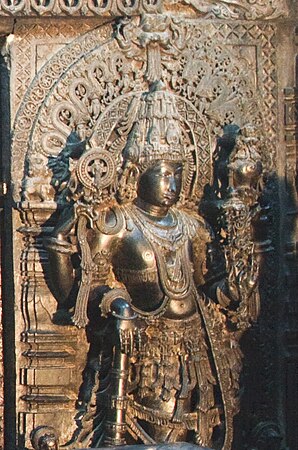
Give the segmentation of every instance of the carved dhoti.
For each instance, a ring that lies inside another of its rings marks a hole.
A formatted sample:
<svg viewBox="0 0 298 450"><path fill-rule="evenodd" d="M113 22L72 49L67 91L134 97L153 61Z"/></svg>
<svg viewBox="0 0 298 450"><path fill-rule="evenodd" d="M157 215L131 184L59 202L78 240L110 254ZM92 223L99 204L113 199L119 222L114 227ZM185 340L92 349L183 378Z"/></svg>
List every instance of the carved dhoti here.
<svg viewBox="0 0 298 450"><path fill-rule="evenodd" d="M206 334L199 313L195 313L192 317L182 320L175 320L164 318L146 319L140 331L140 342L138 354L131 367L130 376L130 399L127 412L128 425L137 438L147 442L147 432L153 440L159 441L166 440L170 442L186 439L187 435L192 433L195 441L204 445L208 445L215 425L219 424L219 411L215 404L214 388L216 381L209 359L209 352Z"/></svg>

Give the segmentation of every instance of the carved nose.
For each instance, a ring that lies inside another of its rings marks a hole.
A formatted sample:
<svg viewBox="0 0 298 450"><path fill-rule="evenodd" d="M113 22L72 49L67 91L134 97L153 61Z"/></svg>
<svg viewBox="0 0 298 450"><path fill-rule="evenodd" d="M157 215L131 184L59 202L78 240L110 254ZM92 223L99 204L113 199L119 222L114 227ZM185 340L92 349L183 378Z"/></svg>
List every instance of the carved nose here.
<svg viewBox="0 0 298 450"><path fill-rule="evenodd" d="M177 190L176 182L174 177L171 177L170 179L169 188L170 192L174 192L174 194Z"/></svg>

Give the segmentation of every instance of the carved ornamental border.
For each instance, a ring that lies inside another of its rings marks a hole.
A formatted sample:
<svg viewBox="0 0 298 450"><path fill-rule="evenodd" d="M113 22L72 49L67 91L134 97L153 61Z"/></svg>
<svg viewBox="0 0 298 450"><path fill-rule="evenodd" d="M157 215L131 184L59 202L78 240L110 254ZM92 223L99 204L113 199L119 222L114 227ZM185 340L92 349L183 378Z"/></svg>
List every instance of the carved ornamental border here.
<svg viewBox="0 0 298 450"><path fill-rule="evenodd" d="M195 10L196 15L209 18L254 20L256 19L269 20L288 16L289 12L286 0L242 0L220 0L216 1L212 0L0 0L0 16L23 17L34 17L49 16L56 17L61 16L65 17L69 16L74 17L91 17L113 15L111 16L127 15L131 16L136 14L161 12L162 9L171 10L171 9L180 13L188 13Z"/></svg>
<svg viewBox="0 0 298 450"><path fill-rule="evenodd" d="M13 134L12 153L13 166L12 173L12 179L15 186L14 192L16 201L18 201L18 185L19 174L23 172L25 154L27 153L31 132L34 125L34 120L44 102L48 92L52 89L56 81L72 63L102 42L108 39L110 28L105 26L94 30L78 40L70 53L58 53L54 58L51 65L46 65L40 72L33 85L26 94L15 118L15 125ZM218 41L228 41L237 45L245 42L256 46L259 50L262 63L259 68L259 76L263 89L262 96L266 113L264 117L264 126L268 141L267 154L270 158L269 167L274 167L275 153L275 143L277 119L276 114L276 75L275 71L276 57L276 43L275 26L268 24L251 24L227 23L216 26L210 21L210 31Z"/></svg>

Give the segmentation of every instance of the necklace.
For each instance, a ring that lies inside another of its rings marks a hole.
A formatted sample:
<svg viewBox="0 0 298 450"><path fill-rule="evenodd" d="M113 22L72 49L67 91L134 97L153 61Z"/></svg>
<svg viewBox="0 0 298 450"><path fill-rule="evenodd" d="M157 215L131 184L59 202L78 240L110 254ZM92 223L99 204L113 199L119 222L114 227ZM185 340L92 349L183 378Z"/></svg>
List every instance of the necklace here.
<svg viewBox="0 0 298 450"><path fill-rule="evenodd" d="M131 219L149 241L150 243L154 243L166 250L174 252L184 244L190 238L187 228L187 224L185 219L179 211L171 208L172 223L168 224L163 224L159 223L155 220L152 220L148 214L134 205L130 205L127 210Z"/></svg>
<svg viewBox="0 0 298 450"><path fill-rule="evenodd" d="M192 267L188 251L188 244L190 239L194 236L197 231L197 222L193 219L175 209L171 209L172 223L168 225L159 223L153 220L145 213L134 205L131 205L126 208L126 214L134 223L151 245L155 255L161 286L166 296L173 299L181 299L188 296L193 287L192 276Z"/></svg>

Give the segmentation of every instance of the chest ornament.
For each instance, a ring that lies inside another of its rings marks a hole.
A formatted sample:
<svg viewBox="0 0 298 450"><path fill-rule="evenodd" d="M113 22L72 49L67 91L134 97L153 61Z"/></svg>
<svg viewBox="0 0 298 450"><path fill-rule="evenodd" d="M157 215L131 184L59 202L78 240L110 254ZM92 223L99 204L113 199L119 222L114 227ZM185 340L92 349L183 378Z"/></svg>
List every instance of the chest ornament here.
<svg viewBox="0 0 298 450"><path fill-rule="evenodd" d="M197 229L197 222L193 219L173 208L170 212L171 216L171 220L170 224L164 225L149 217L150 216L133 204L126 208L126 213L151 246L153 252L147 251L146 253L154 255L156 261L159 283L166 297L173 299L182 299L187 297L194 288L193 284L192 269L189 253L189 239L195 236ZM146 279L148 276L148 271L146 268ZM127 269L124 274L129 275ZM140 275L140 271L138 271L138 276Z"/></svg>

